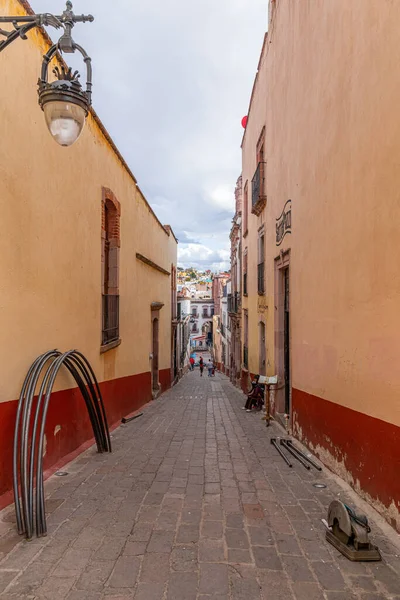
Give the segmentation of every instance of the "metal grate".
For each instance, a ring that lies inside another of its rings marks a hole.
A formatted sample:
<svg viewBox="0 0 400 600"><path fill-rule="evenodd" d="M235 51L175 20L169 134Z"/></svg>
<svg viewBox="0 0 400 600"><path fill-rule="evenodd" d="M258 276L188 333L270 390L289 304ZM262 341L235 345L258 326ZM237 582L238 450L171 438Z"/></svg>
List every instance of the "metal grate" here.
<svg viewBox="0 0 400 600"><path fill-rule="evenodd" d="M265 290L264 279L264 262L258 264L258 293L260 294L264 294Z"/></svg>
<svg viewBox="0 0 400 600"><path fill-rule="evenodd" d="M243 346L243 363L245 368L248 369L248 348L245 346Z"/></svg>
<svg viewBox="0 0 400 600"><path fill-rule="evenodd" d="M119 295L102 295L102 343L103 345L119 339Z"/></svg>

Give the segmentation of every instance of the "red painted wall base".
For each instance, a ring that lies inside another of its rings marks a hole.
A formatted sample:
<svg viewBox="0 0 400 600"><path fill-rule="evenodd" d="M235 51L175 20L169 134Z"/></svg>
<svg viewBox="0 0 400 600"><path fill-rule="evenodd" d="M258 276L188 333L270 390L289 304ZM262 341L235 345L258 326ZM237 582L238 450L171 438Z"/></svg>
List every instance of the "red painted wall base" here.
<svg viewBox="0 0 400 600"><path fill-rule="evenodd" d="M394 502L400 512L400 486L399 469L400 427L391 424L293 388L292 393L294 434L303 442L315 448L320 447L328 451L335 461L342 463L354 481L358 481L361 489L373 499L378 500L387 508ZM395 528L397 523L389 519Z"/></svg>
<svg viewBox="0 0 400 600"><path fill-rule="evenodd" d="M78 448L82 452L89 446L88 442L94 437L84 401L78 388L74 388L53 393L51 399L47 416L45 433L46 437L46 453L44 457L44 470L50 470L55 465L59 467L75 457L70 454L75 453ZM149 372L100 383L100 385L110 429L120 423L121 418L138 409L152 399L151 388L151 374ZM0 501L0 505L5 505L12 501L10 491L12 487L12 463L14 430L18 400L0 403L0 496L6 494ZM170 369L160 370L160 380L163 392L169 388L171 375Z"/></svg>

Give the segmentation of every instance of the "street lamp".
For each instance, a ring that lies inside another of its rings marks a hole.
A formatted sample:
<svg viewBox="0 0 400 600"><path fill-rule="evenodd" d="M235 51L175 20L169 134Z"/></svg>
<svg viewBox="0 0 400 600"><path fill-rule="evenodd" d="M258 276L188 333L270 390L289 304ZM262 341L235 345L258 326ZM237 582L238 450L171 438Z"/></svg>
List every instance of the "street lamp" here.
<svg viewBox="0 0 400 600"><path fill-rule="evenodd" d="M44 113L46 124L53 138L62 146L70 146L78 139L82 131L91 104L92 74L91 60L84 49L73 41L71 33L75 23L80 22L92 22L95 18L91 15L76 16L72 11L72 2L68 0L66 4L66 9L61 16L55 16L47 13L27 16L0 17L0 23L11 23L15 29L7 31L0 28L0 52L18 38L27 39L26 34L35 27L51 26L57 29L61 28L65 31L57 43L52 46L44 56L38 84L39 104ZM79 80L79 71L72 72L71 68L67 68L61 59L61 67L56 66L53 70L56 79L50 83L48 79L48 70L50 62L59 53L74 53L79 52L82 56L86 66L86 89L84 90ZM1 35L6 39L1 41Z"/></svg>

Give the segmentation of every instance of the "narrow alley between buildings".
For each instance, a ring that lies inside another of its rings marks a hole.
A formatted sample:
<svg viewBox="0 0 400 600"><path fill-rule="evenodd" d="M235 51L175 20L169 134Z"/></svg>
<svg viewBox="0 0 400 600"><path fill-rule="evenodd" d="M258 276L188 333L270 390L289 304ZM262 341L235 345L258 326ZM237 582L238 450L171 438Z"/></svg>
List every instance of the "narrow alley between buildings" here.
<svg viewBox="0 0 400 600"><path fill-rule="evenodd" d="M0 513L0 598L99 600L104 598L146 600L197 600L211 598L222 600L373 600L400 599L400 549L397 535L370 507L367 512L372 529L372 541L379 546L384 560L379 563L351 563L326 542L323 522L330 500L338 498L365 511L365 505L348 486L326 471L307 471L298 463L290 470L270 444L270 438L284 433L275 423L268 430L258 414L249 414L242 410L245 396L222 375L201 378L198 369L185 376L175 387L144 407L143 416L115 430L112 435L113 451L111 455L98 455L93 447L63 469L69 474L64 477L52 476L46 484L49 535L27 543L16 535L12 506ZM315 482L326 484L324 490L313 487Z"/></svg>

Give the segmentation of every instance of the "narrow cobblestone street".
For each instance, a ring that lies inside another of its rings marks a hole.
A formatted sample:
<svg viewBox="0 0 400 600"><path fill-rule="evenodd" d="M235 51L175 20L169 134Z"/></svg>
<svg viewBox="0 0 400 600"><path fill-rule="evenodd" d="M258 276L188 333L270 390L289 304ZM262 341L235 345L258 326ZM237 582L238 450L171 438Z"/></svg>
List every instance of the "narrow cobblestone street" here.
<svg viewBox="0 0 400 600"><path fill-rule="evenodd" d="M1 513L0 532L0 595L2 599L33 598L41 599L96 600L112 597L116 600L197 600L211 598L222 600L381 600L400 597L400 552L394 532L371 519L372 539L381 549L385 560L381 563L351 563L325 541L322 518L326 518L328 505L335 496L352 503L355 495L328 473L306 470L298 463L290 470L270 444L270 437L283 434L276 424L268 430L258 414L248 414L241 410L244 396L221 374L211 379L195 370L159 399L144 407L142 417L118 428L112 433L113 451L112 455L98 455L93 447L65 468L68 477L51 477L46 484L49 536L29 543L16 536L11 507ZM313 488L315 482L326 483L326 489Z"/></svg>

